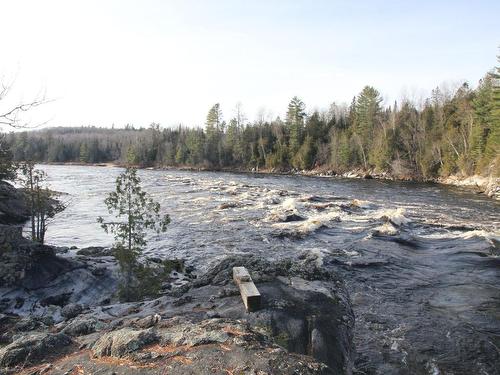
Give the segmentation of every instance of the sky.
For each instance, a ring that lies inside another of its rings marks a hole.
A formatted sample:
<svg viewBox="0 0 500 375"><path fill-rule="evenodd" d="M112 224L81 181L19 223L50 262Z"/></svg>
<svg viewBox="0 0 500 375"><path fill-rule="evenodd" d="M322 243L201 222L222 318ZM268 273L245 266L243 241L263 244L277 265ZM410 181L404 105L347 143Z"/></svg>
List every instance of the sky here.
<svg viewBox="0 0 500 375"><path fill-rule="evenodd" d="M236 104L240 102L248 119L253 121L262 112L268 117L284 116L289 99L297 94L305 103L308 110L325 109L333 102L349 102L366 85L372 85L381 92L387 105L402 97L419 99L439 84L467 81L474 86L485 73L496 65L500 42L500 1L421 0L417 1L279 0L136 0L84 0L0 0L0 80L5 84L13 83L9 96L0 102L0 111L15 103L44 95L50 102L25 115L26 122L48 126L123 126L128 123L138 127L156 122L165 127L178 125L203 126L209 107L220 102L226 121L233 116Z"/></svg>

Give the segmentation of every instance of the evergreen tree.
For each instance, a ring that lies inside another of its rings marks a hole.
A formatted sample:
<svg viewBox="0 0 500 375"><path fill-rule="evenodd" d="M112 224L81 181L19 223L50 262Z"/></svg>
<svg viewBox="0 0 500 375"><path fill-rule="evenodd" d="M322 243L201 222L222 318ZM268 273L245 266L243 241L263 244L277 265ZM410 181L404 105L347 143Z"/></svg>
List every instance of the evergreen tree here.
<svg viewBox="0 0 500 375"><path fill-rule="evenodd" d="M115 191L109 193L104 202L110 214L116 216L116 221L105 221L101 216L97 219L106 233L113 233L115 240L113 247L115 256L118 261L123 278L120 296L126 301L133 299L137 294L134 290L134 280L138 265L138 258L147 244L146 237L147 230L152 230L158 233L165 232L171 218L167 215L160 215L160 204L156 202L142 190L140 179L135 168L127 167L125 171L117 177Z"/></svg>
<svg viewBox="0 0 500 375"><path fill-rule="evenodd" d="M313 136L307 135L304 141L299 150L295 155L292 161L293 167L304 170L312 168L314 164L316 152L316 146L313 140Z"/></svg>
<svg viewBox="0 0 500 375"><path fill-rule="evenodd" d="M355 105L355 120L354 133L357 144L358 144L364 167L368 169L368 152L372 142L373 136L373 132L380 110L380 104L382 100L378 91L370 86L365 86L357 98Z"/></svg>
<svg viewBox="0 0 500 375"><path fill-rule="evenodd" d="M206 123L207 145L207 155L209 162L213 165L222 166L222 135L223 131L222 112L219 103L216 103L209 111L207 115Z"/></svg>
<svg viewBox="0 0 500 375"><path fill-rule="evenodd" d="M296 154L300 147L302 143L304 125L305 113L305 104L296 96L294 96L289 103L287 112L286 117L286 123L288 127L289 131L289 150L292 156Z"/></svg>
<svg viewBox="0 0 500 375"><path fill-rule="evenodd" d="M80 147L79 154L79 161L83 163L88 163L89 161L89 152L87 144L84 142L83 142Z"/></svg>
<svg viewBox="0 0 500 375"><path fill-rule="evenodd" d="M13 161L13 157L11 152L8 146L4 135L0 134L0 180L14 180L16 177L16 166Z"/></svg>
<svg viewBox="0 0 500 375"><path fill-rule="evenodd" d="M484 156L486 160L486 163L491 163L493 167L492 173L500 177L500 66L497 66L494 73L492 75L492 104L490 112L490 123L489 130L485 146ZM500 56L499 58L499 64L500 62Z"/></svg>
<svg viewBox="0 0 500 375"><path fill-rule="evenodd" d="M332 104L327 112L314 112L306 118L304 102L295 97L290 101L284 123L279 117L272 121L266 120L263 111L255 122L247 122L239 103L226 130L219 104L214 105L207 113L206 129L178 127L162 130L158 124L153 124L147 129L128 126L124 129L106 129L93 127L44 129L34 132L21 132L5 135L0 160L8 160L10 148L13 162L26 160L66 162L71 161L102 162L131 160L134 165L146 166L175 164L209 168L231 167L249 169L267 168L288 171L291 167L303 169L321 166L343 172L361 167L391 173L396 177L415 178L434 178L460 172L463 176L475 173L486 175L498 174L499 164L499 73L498 68L483 79L474 91L465 84L455 90L437 87L421 105L406 99L387 108L382 108L380 94L373 88L367 85L349 106Z"/></svg>
<svg viewBox="0 0 500 375"><path fill-rule="evenodd" d="M475 167L476 172L479 172L484 167L482 158L485 150L486 142L490 130L491 118L491 114L493 103L493 88L492 84L493 78L491 74L489 74L481 80L476 92L473 102L474 114L474 124L471 136L471 151L470 156Z"/></svg>

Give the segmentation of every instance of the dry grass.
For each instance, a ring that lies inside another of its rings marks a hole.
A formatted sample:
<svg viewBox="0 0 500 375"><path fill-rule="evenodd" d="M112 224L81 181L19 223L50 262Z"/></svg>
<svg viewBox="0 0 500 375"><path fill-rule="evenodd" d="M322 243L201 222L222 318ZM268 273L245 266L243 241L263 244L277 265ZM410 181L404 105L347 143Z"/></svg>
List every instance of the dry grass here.
<svg viewBox="0 0 500 375"><path fill-rule="evenodd" d="M180 355L178 355L170 358L171 360L179 362L183 364L184 365L188 365L193 363L193 359L192 361L190 358Z"/></svg>
<svg viewBox="0 0 500 375"><path fill-rule="evenodd" d="M132 368L153 368L157 366L154 364L140 364L128 358L119 358L108 356L104 356L106 357L101 357L97 359L93 359L93 361L97 363L104 364L112 366L124 366Z"/></svg>
<svg viewBox="0 0 500 375"><path fill-rule="evenodd" d="M171 353L177 351L189 351L192 347L188 345L175 346L171 345L162 346L158 344L153 345L142 350L144 352L152 352L162 354L166 354Z"/></svg>
<svg viewBox="0 0 500 375"><path fill-rule="evenodd" d="M222 344L220 344L220 348L224 351L230 351L233 349L230 346Z"/></svg>

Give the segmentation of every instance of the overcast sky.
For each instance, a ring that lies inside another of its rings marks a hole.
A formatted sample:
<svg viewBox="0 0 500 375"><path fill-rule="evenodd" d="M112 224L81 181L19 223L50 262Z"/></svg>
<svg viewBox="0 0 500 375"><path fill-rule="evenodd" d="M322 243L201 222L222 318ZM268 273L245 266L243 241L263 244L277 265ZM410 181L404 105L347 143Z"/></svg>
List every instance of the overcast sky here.
<svg viewBox="0 0 500 375"><path fill-rule="evenodd" d="M417 97L443 82L467 81L474 85L496 62L500 40L500 1L421 1L365 1L181 0L101 1L0 0L0 75L6 83L15 78L15 89L9 94L12 101L32 98L42 90L54 101L26 119L35 122L50 120L49 126L111 125L122 126L127 123L142 127L156 121L168 127L179 123L201 126L211 105L219 101L226 119L232 116L235 103L241 102L248 118L252 120L263 106L274 116L284 114L289 99L296 94L303 99L308 109L325 108L332 102L348 102L367 84L376 86L388 103L402 95Z"/></svg>

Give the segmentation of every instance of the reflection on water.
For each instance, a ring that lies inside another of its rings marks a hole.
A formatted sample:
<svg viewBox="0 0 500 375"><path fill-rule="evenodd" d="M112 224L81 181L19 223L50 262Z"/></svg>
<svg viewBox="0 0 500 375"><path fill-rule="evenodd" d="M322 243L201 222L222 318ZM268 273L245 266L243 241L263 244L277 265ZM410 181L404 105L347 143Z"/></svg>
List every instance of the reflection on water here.
<svg viewBox="0 0 500 375"><path fill-rule="evenodd" d="M303 251L333 254L335 261L325 265L342 274L350 291L356 318L355 342L358 353L356 368L360 374L497 374L500 367L500 266L499 249L500 203L459 189L427 184L400 183L371 180L341 180L337 179L219 173L141 170L140 174L144 186L173 218L167 233L152 237L145 254L186 259L202 271L227 254L250 253L273 259L296 256ZM44 166L53 189L69 193L70 207L53 221L47 234L47 242L57 245L81 247L112 244L112 238L104 233L96 223L96 216L107 215L103 200L121 169L115 168L60 166Z"/></svg>

